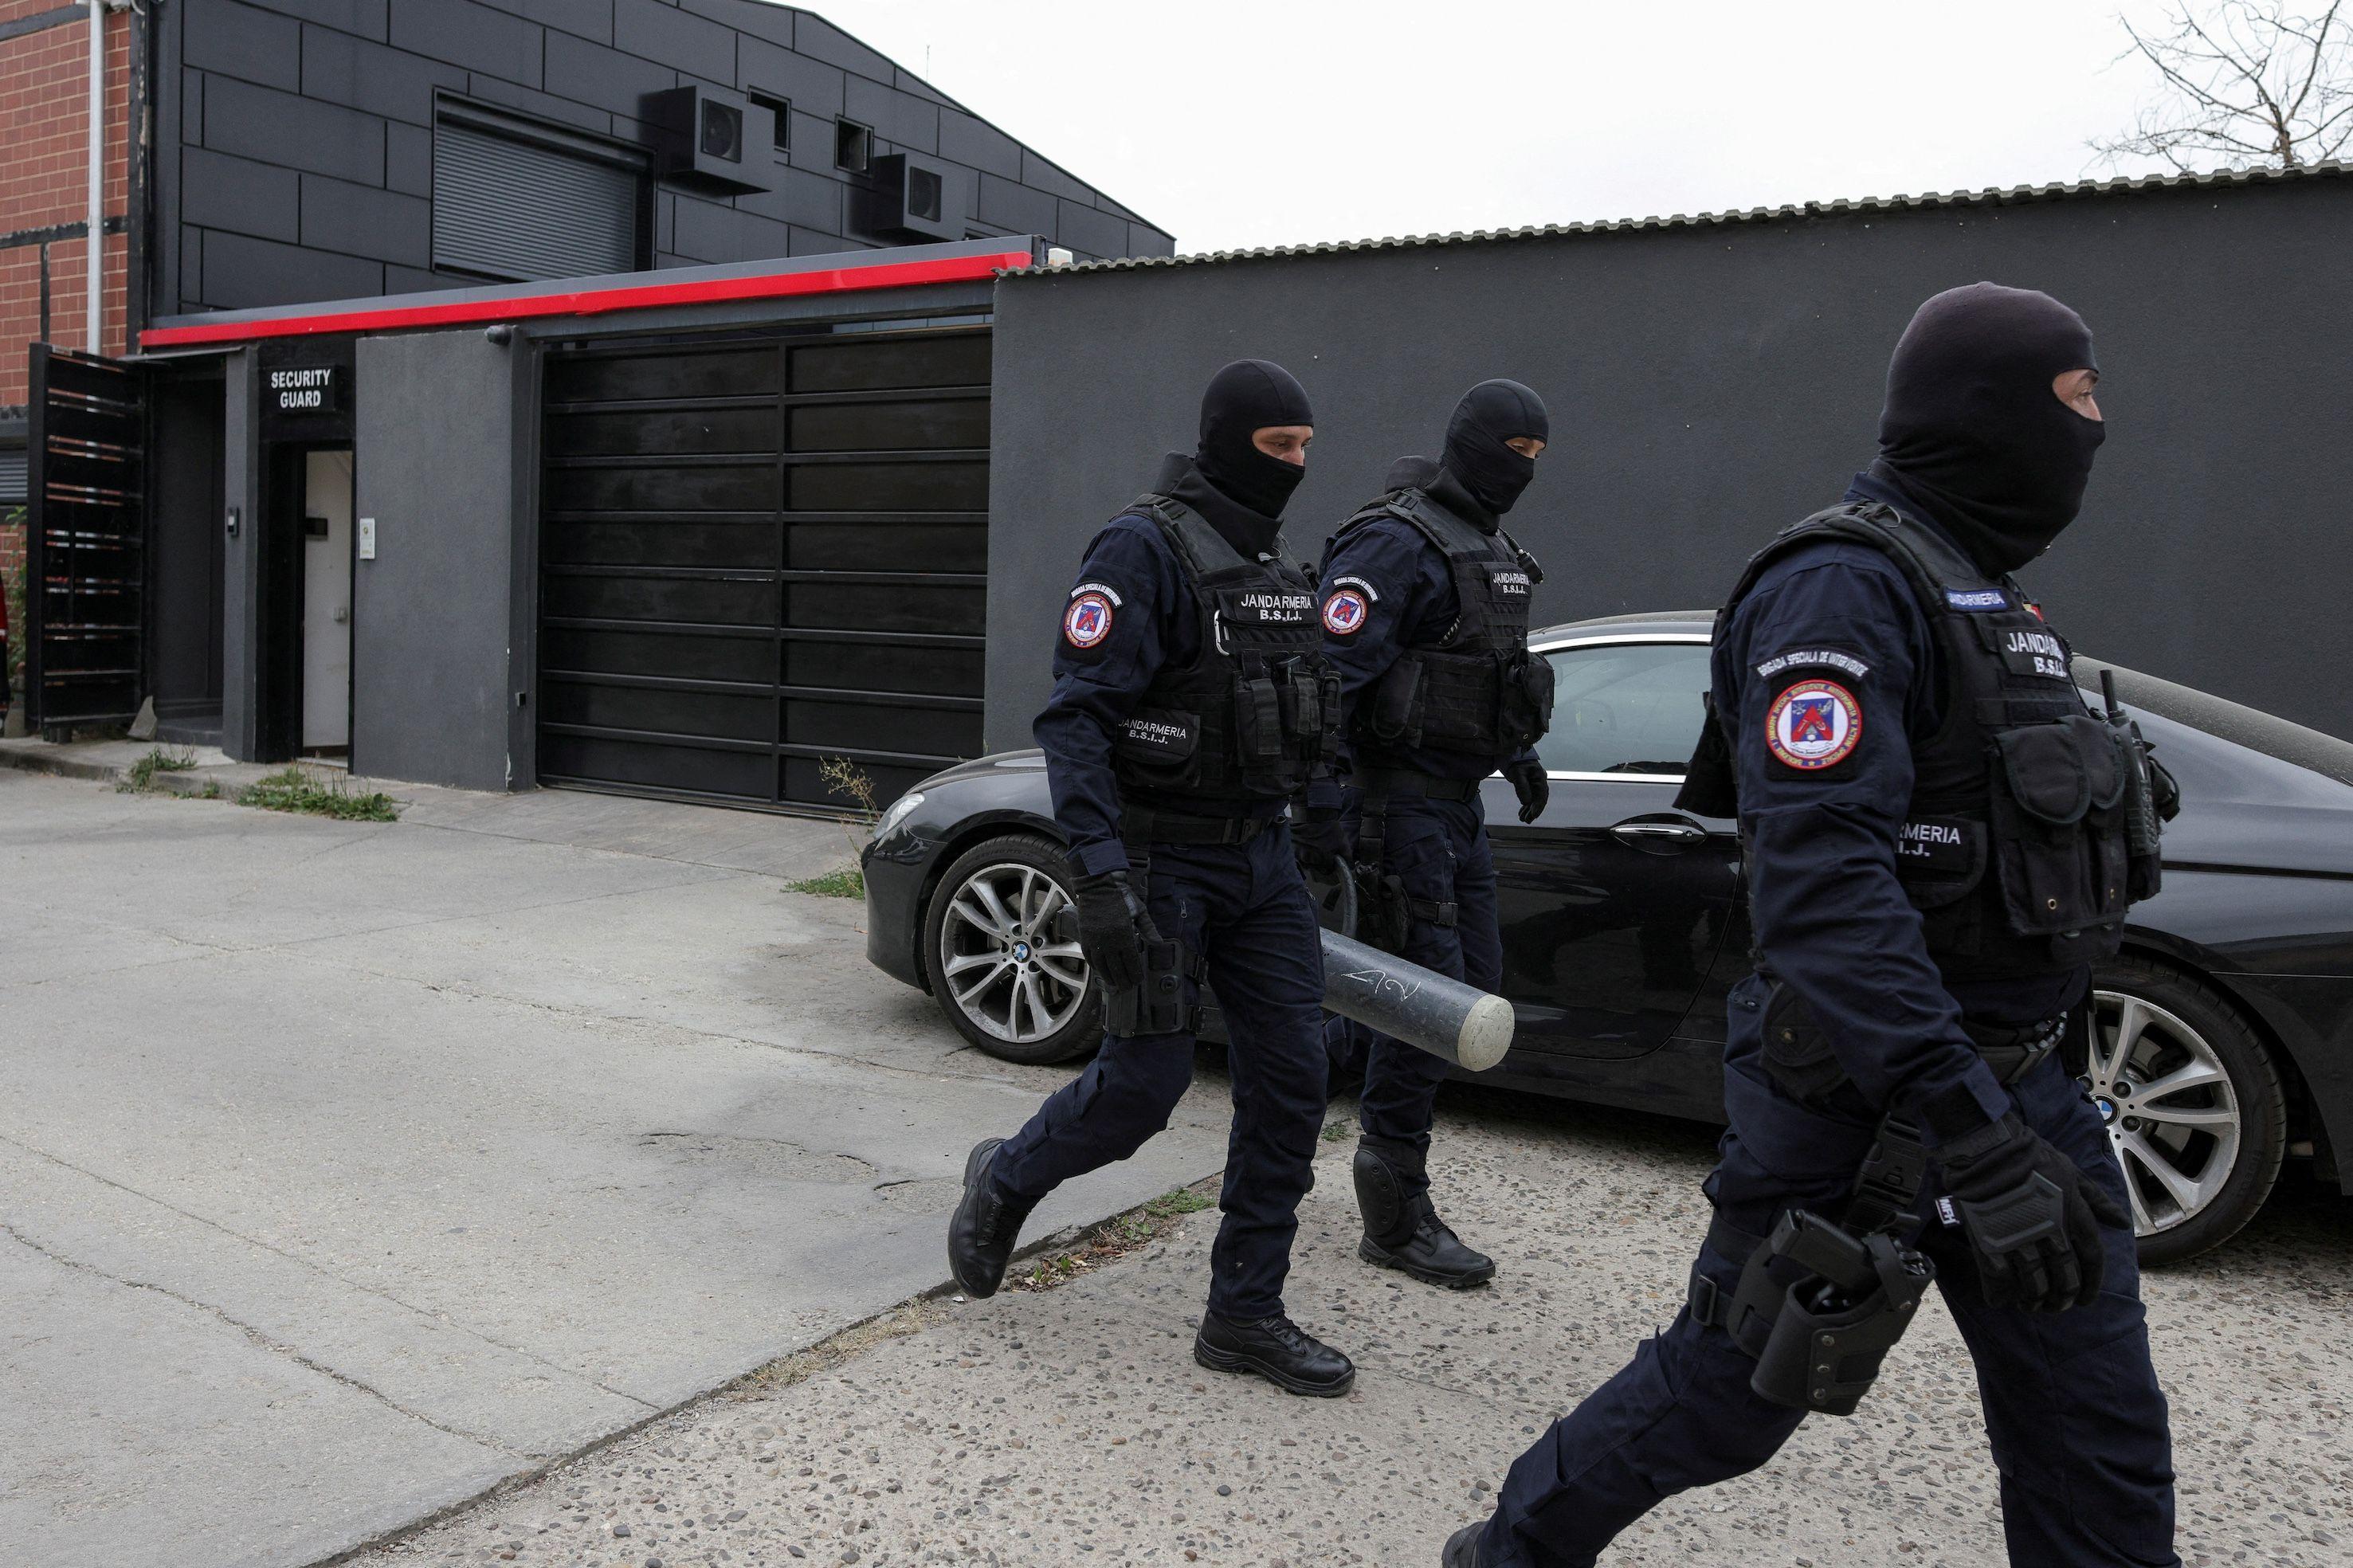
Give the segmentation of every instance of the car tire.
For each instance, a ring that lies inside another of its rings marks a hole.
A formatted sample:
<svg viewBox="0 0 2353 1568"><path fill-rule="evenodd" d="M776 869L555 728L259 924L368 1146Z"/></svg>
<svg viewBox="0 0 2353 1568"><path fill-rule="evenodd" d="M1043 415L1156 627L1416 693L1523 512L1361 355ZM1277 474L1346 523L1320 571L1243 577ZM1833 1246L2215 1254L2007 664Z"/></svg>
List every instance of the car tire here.
<svg viewBox="0 0 2353 1568"><path fill-rule="evenodd" d="M976 1047L1005 1061L1033 1065L1058 1063L1083 1055L1101 1042L1101 994L1078 948L1075 910L1071 902L1069 865L1060 846L1035 834L1009 834L983 841L958 856L936 882L923 919L923 956L933 994L950 1023Z"/></svg>
<svg viewBox="0 0 2353 1568"><path fill-rule="evenodd" d="M2143 1264L2160 1265L2194 1258L2222 1244L2252 1220L2275 1185L2286 1146L2286 1097L2278 1068L2263 1042L2236 1007L2203 981L2168 965L2127 955L2101 965L2094 975L2093 1047L2069 1066L2107 1123L2111 1142L2132 1189L2138 1256ZM2121 1027L2133 1032L2119 1058L2116 1039ZM2162 1081L2184 1079L2184 1087L2164 1090Z"/></svg>

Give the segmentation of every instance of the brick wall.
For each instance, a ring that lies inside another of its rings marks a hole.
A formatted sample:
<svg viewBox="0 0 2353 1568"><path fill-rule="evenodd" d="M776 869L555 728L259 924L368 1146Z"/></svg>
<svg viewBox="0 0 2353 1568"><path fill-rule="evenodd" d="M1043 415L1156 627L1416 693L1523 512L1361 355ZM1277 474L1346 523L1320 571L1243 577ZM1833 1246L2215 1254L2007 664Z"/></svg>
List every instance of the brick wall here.
<svg viewBox="0 0 2353 1568"><path fill-rule="evenodd" d="M83 348L84 220L86 220L88 21L76 19L0 40L0 409L25 403L26 344L43 338L41 282L47 277L47 341ZM132 17L120 12L103 18L107 33L107 135L104 211L119 226L128 211ZM104 342L110 353L122 349L125 236L119 231L104 237L106 261ZM58 10L53 0L0 0L0 26Z"/></svg>
<svg viewBox="0 0 2353 1568"><path fill-rule="evenodd" d="M14 416L26 401L27 347L37 340L85 349L89 20L74 17L0 38L0 416ZM112 354L125 350L132 37L132 17L121 12L106 15L106 149L103 207L114 231L103 235L102 349ZM0 32L15 24L38 23L61 9L60 0L0 0ZM0 510L0 572L12 568L23 558L21 514Z"/></svg>

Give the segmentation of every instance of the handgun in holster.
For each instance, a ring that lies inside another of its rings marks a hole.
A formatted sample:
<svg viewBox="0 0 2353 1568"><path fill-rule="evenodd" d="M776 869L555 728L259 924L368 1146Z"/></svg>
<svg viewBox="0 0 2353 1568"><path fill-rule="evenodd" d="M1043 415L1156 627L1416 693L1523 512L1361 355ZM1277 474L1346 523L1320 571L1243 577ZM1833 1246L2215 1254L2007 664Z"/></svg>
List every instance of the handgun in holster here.
<svg viewBox="0 0 2353 1568"><path fill-rule="evenodd" d="M1830 1415L1851 1415L1877 1377L1884 1355L1909 1326L1935 1272L1931 1261L1890 1233L1876 1231L1859 1236L1807 1210L1786 1211L1768 1239L1747 1259L1724 1324L1736 1343L1758 1362L1750 1384L1758 1396L1785 1406Z"/></svg>
<svg viewBox="0 0 2353 1568"><path fill-rule="evenodd" d="M1198 1008L1187 1001L1184 981L1194 966L1189 964L1182 941L1171 938L1145 941L1143 973L1136 986L1104 989L1105 1024L1108 1034L1122 1037L1196 1032Z"/></svg>

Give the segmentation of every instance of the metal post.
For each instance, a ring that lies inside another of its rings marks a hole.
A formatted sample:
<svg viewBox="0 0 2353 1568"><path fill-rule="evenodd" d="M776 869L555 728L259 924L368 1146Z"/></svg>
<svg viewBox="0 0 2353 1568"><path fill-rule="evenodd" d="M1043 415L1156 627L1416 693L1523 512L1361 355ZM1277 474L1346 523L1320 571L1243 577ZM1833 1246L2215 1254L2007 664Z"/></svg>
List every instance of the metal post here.
<svg viewBox="0 0 2353 1568"><path fill-rule="evenodd" d="M106 0L88 0L90 14L88 169L86 256L86 348L93 355L102 354L103 197L104 123L104 22L110 6Z"/></svg>

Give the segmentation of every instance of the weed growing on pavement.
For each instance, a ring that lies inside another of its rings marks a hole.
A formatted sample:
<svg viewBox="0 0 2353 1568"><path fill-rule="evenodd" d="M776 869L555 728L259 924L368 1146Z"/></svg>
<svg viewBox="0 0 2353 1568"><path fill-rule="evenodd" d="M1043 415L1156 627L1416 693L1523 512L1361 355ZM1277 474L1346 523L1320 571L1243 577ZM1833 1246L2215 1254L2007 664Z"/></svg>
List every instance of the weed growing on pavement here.
<svg viewBox="0 0 2353 1568"><path fill-rule="evenodd" d="M1345 1121L1336 1121L1328 1124L1322 1130L1321 1138L1324 1142L1338 1142L1348 1137L1354 1130L1353 1124Z"/></svg>
<svg viewBox="0 0 2353 1568"><path fill-rule="evenodd" d="M193 751L156 747L132 763L117 787L120 793L150 793L155 789L154 780L158 773L188 771L196 765Z"/></svg>
<svg viewBox="0 0 2353 1568"><path fill-rule="evenodd" d="M855 866L830 871L818 876L787 884L787 890L809 896L856 899L862 899L864 891L862 871Z"/></svg>
<svg viewBox="0 0 2353 1568"><path fill-rule="evenodd" d="M1032 1291L1050 1290L1119 1259L1175 1229L1184 1216L1210 1207L1215 1201L1213 1194L1192 1187L1176 1189L1103 1222L1083 1234L1069 1249L1039 1255L1006 1279L1005 1289Z"/></svg>
<svg viewBox="0 0 2353 1568"><path fill-rule="evenodd" d="M818 774L828 794L850 800L858 807L854 817L869 827L880 817L873 781L865 772L847 757L820 758Z"/></svg>
<svg viewBox="0 0 2353 1568"><path fill-rule="evenodd" d="M268 810L314 815L352 821L391 822L397 818L397 805L381 792L353 794L344 779L307 772L297 764L266 777L233 796L237 803Z"/></svg>
<svg viewBox="0 0 2353 1568"><path fill-rule="evenodd" d="M794 1385L858 1357L887 1342L921 1332L939 1318L943 1310L936 1301L919 1299L843 1330L812 1346L773 1361L745 1376L736 1391L739 1398Z"/></svg>
<svg viewBox="0 0 2353 1568"><path fill-rule="evenodd" d="M864 837L869 837L880 815L873 780L847 756L820 758L818 774L828 794L849 799L856 808L849 815L836 818L853 858L859 857ZM814 896L862 899L864 894L862 869L857 864L788 885L788 890Z"/></svg>

